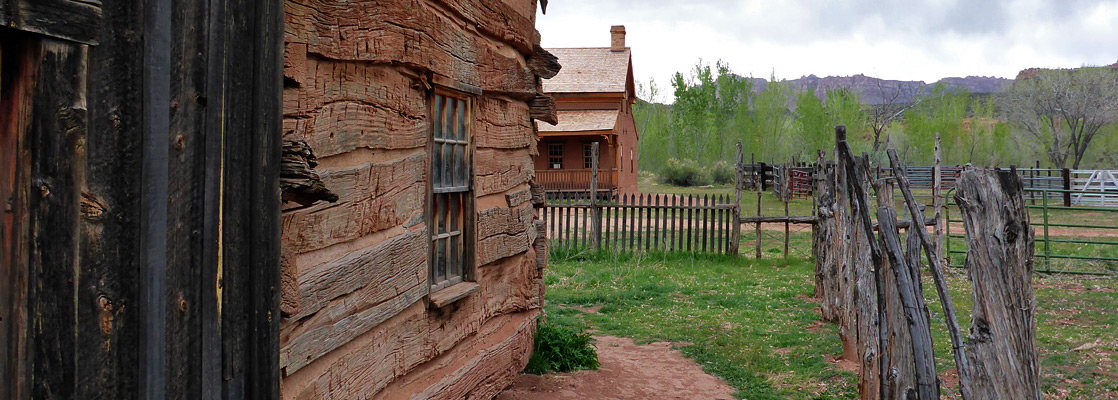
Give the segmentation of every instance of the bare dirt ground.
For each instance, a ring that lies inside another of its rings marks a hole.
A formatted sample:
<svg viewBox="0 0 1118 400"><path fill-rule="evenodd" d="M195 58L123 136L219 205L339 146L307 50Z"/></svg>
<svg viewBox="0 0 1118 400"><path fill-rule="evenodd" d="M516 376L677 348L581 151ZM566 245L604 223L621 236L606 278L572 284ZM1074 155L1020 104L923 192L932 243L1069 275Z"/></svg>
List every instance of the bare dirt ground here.
<svg viewBox="0 0 1118 400"><path fill-rule="evenodd" d="M703 372L700 366L671 347L672 343L658 342L637 346L632 339L609 336L595 336L600 365L599 370L549 374L542 376L526 374L518 375L512 386L495 399L504 400L584 399L589 400L628 399L733 399L734 389L720 379Z"/></svg>

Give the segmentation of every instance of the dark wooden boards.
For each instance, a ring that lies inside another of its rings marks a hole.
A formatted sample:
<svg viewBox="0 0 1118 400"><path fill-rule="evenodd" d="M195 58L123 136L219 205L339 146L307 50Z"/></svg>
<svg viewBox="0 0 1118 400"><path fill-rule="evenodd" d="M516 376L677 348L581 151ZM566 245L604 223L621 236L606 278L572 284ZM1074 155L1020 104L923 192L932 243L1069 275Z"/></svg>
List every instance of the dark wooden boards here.
<svg viewBox="0 0 1118 400"><path fill-rule="evenodd" d="M4 79L0 92L20 88L8 83L9 61L27 65L25 100L10 103L20 106L27 133L9 137L9 124L0 129L0 161L13 165L11 177L0 179L0 194L11 209L5 216L1 275L23 291L4 288L0 314L4 346L0 374L0 398L278 398L279 191L283 2L225 1L181 5L167 0L111 2L50 0L34 3L14 0L0 3ZM27 188L24 195L13 196L14 181ZM11 312L27 314L26 320L8 317Z"/></svg>
<svg viewBox="0 0 1118 400"><path fill-rule="evenodd" d="M97 0L76 1L72 0L0 0L0 26L4 26L68 41L72 43L89 44L97 44L99 39L101 16L101 1Z"/></svg>

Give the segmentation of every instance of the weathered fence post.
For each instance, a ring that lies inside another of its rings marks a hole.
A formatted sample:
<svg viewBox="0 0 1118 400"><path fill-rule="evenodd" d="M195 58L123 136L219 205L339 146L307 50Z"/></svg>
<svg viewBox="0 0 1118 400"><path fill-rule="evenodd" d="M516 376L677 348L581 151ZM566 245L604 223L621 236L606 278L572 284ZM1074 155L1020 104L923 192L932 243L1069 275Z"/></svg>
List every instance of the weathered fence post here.
<svg viewBox="0 0 1118 400"><path fill-rule="evenodd" d="M760 259L762 254L761 243L761 223L759 217L756 225L755 256L756 259ZM761 204L763 192L762 185L758 186L757 197L757 216L760 217L761 215Z"/></svg>
<svg viewBox="0 0 1118 400"><path fill-rule="evenodd" d="M836 233L835 243L838 274L835 284L837 288L834 307L838 318L840 338L843 344L843 358L850 360L858 360L861 366L860 381L860 391L865 399L878 399L868 394L878 392L879 382L871 377L878 372L871 372L877 364L879 352L863 337L859 337L859 327L863 324L872 324L876 318L866 318L863 307L870 306L875 313L879 303L871 303L876 297L864 296L866 287L859 278L873 272L875 263L868 262L870 253L874 252L873 260L880 259L880 252L869 238L873 237L869 214L865 210L867 192L864 185L866 178L865 170L856 168L854 159L847 144L845 125L835 127L836 141ZM868 288L874 290L872 283ZM868 334L873 332L861 331Z"/></svg>
<svg viewBox="0 0 1118 400"><path fill-rule="evenodd" d="M919 399L938 399L939 395L929 322L926 307L923 303L923 293L919 291L918 279L919 275L914 276L900 242L895 213L888 204L878 208L877 212L880 238L889 259L888 268L891 270L907 323L911 349L912 367L915 373L915 388L896 387L898 394L915 392ZM907 394L902 397L889 396L889 398L913 398ZM896 363L897 368L906 368L909 366ZM898 172L894 167L894 173ZM900 321L888 321L892 323Z"/></svg>
<svg viewBox="0 0 1118 400"><path fill-rule="evenodd" d="M782 172L784 212L785 217L789 217L789 203L792 194L791 171L791 162L786 162ZM789 246L790 224L787 218L784 222L784 258L786 262L789 255Z"/></svg>
<svg viewBox="0 0 1118 400"><path fill-rule="evenodd" d="M935 263L942 268L945 261L944 225L946 221L943 214L944 202L942 195L942 190L941 143L940 135L937 131L935 135L933 172L933 186L932 190L933 202L933 207L935 214L936 223L934 229L935 259Z"/></svg>
<svg viewBox="0 0 1118 400"><path fill-rule="evenodd" d="M1065 207L1072 207L1071 195L1070 191L1072 187L1071 182L1071 176L1069 168L1062 168L1061 173L1063 184L1063 199Z"/></svg>
<svg viewBox="0 0 1118 400"><path fill-rule="evenodd" d="M827 300L828 283L829 277L834 275L834 250L830 244L835 233L833 202L834 195L833 182L833 169L829 169L826 163L825 152L820 150L818 154L817 162L812 174L813 196L816 207L813 211L817 219L813 227L813 253L815 260L815 284L814 297L820 299L821 313L824 320L834 320L830 304Z"/></svg>
<svg viewBox="0 0 1118 400"><path fill-rule="evenodd" d="M602 227L602 217L601 206L599 203L597 190L598 184L599 154L599 142L593 142L591 146L591 171L589 212L591 212L591 246L595 251L600 250Z"/></svg>
<svg viewBox="0 0 1118 400"><path fill-rule="evenodd" d="M939 263L943 260L937 255L933 257L933 245L928 238L923 216L920 211L911 192L906 172L902 170L895 149L888 149L888 155L898 183L912 218L911 226L909 230L910 235L916 235L926 254L937 292L944 310L946 327L952 344L954 357L960 382L960 391L964 399L969 397L969 370L961 335L952 301L944 275L943 266ZM937 209L937 220L936 231L942 232L941 226L942 220ZM937 195L935 199L942 202ZM913 275L918 279L920 274ZM937 150L939 144L937 139Z"/></svg>
<svg viewBox="0 0 1118 400"><path fill-rule="evenodd" d="M735 195L735 206L732 213L732 219L730 253L735 256L739 255L740 239L740 228L741 204L742 192L744 184L742 143L739 139L737 143L737 155L735 167L736 176Z"/></svg>
<svg viewBox="0 0 1118 400"><path fill-rule="evenodd" d="M973 288L974 311L967 345L971 379L971 393L974 399L1040 399L1039 368L1035 342L1035 298L1032 285L1034 266L1034 236L1023 199L1021 178L1006 171L968 169L963 172L957 184L958 190L954 198L960 209L967 238L967 254L965 263Z"/></svg>

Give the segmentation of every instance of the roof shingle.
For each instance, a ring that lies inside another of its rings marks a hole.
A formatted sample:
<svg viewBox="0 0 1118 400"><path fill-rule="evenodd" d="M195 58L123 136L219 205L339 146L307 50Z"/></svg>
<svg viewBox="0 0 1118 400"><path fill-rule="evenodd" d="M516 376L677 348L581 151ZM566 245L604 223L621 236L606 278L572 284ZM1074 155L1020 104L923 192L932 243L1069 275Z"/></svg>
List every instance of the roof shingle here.
<svg viewBox="0 0 1118 400"><path fill-rule="evenodd" d="M551 48L545 50L557 56L562 67L559 73L555 77L542 81L545 93L621 93L626 91L630 57L630 49L615 52L607 48Z"/></svg>
<svg viewBox="0 0 1118 400"><path fill-rule="evenodd" d="M619 110L562 110L557 112L559 124L553 125L546 123L541 123L537 125L540 132L568 132L591 131L613 130L617 122Z"/></svg>

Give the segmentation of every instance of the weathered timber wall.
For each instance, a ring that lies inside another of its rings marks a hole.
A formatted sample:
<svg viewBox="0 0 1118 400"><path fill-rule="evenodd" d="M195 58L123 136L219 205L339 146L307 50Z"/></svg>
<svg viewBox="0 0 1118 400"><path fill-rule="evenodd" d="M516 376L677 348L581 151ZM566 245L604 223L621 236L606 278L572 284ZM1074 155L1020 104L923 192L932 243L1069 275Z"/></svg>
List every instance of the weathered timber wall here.
<svg viewBox="0 0 1118 400"><path fill-rule="evenodd" d="M536 202L530 202L537 137L528 102L540 95L539 75L528 62L540 39L534 28L535 2L531 0L421 0L399 1L286 0L285 4L284 133L307 142L318 158L317 171L327 189L338 195L338 202L288 206L283 215L284 282L280 358L284 399L357 398L490 398L506 387L527 362L543 291L540 273L546 248L538 238ZM428 248L430 241L425 221L431 92L436 86L472 95L475 277L479 290L441 309L429 304Z"/></svg>

